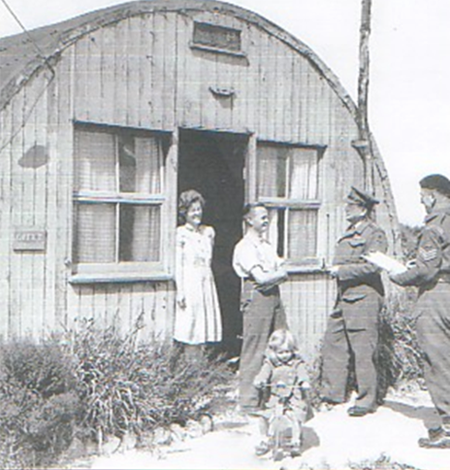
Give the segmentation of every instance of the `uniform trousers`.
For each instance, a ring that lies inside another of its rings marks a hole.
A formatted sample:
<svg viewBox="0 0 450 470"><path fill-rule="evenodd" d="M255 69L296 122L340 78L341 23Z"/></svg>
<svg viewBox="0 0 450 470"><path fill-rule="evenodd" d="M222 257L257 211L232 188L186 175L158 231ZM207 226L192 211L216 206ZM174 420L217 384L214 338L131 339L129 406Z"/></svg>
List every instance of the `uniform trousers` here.
<svg viewBox="0 0 450 470"><path fill-rule="evenodd" d="M450 429L450 283L438 282L432 289L423 291L419 297L417 305L417 312L418 316L416 327L418 342L424 354L424 371L425 381L433 402L442 422L446 427Z"/></svg>
<svg viewBox="0 0 450 470"><path fill-rule="evenodd" d="M243 316L243 340L240 358L239 377L239 399L241 408L251 410L259 407L259 393L252 383L262 367L265 352L271 333L277 329L287 328L286 316L281 301L279 287L276 286L265 292L258 290L254 282L245 279L241 299L241 309Z"/></svg>
<svg viewBox="0 0 450 470"><path fill-rule="evenodd" d="M376 406L377 392L377 372L376 361L378 338L378 314L381 304L381 300L379 294L369 294L365 298L352 302L339 301L333 313L329 318L323 346L322 393L324 399L340 404L346 400L347 385L351 362L353 358L358 391L356 406L372 409ZM359 315L356 322L354 321L355 315Z"/></svg>

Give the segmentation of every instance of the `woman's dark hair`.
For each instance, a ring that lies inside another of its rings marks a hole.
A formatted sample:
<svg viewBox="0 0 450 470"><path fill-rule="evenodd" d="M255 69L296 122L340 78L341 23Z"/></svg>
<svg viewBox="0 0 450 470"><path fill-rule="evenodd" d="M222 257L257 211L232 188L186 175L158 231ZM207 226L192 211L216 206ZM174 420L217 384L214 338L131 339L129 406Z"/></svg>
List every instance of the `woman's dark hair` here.
<svg viewBox="0 0 450 470"><path fill-rule="evenodd" d="M178 219L180 224L184 224L186 221L186 215L189 208L194 202L199 202L203 210L205 206L205 201L202 195L196 190L191 189L185 191L180 194L178 208Z"/></svg>

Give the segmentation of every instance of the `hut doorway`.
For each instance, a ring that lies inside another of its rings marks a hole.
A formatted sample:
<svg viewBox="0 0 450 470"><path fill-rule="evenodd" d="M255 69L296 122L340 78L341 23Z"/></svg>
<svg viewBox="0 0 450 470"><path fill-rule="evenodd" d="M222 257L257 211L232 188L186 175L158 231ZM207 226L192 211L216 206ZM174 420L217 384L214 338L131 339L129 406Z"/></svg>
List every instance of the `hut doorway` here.
<svg viewBox="0 0 450 470"><path fill-rule="evenodd" d="M206 203L203 220L205 224L213 226L216 233L215 245L212 265L217 287L222 316L223 330L223 348L228 355L239 355L240 345L239 338L242 332L242 321L240 313L240 281L232 269L232 255L234 246L242 236L242 210L245 192L243 172L249 136L222 132L187 130L180 130L179 148L178 193L188 189L196 189L204 196Z"/></svg>

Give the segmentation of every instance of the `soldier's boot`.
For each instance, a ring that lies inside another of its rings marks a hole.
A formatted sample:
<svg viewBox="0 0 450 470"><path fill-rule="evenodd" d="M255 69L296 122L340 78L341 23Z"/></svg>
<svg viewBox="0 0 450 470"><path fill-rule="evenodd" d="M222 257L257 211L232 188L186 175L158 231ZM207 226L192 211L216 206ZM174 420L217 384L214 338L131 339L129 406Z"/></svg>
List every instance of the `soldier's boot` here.
<svg viewBox="0 0 450 470"><path fill-rule="evenodd" d="M428 430L428 437L419 439L418 444L421 448L443 448L447 449L450 448L450 429L446 427L440 427L436 428L432 428Z"/></svg>

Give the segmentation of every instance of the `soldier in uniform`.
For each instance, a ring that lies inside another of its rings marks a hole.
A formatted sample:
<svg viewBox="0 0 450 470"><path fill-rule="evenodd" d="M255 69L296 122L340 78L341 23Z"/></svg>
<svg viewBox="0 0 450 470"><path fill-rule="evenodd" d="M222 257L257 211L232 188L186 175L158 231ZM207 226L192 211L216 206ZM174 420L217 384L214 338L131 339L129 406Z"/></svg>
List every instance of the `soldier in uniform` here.
<svg viewBox="0 0 450 470"><path fill-rule="evenodd" d="M428 437L419 439L419 446L427 448L450 448L450 182L446 177L437 174L424 177L420 182L421 190L421 202L425 207L427 214L424 227L420 237L416 261L406 272L399 274L390 274L391 281L403 286L419 286L419 295L416 310L416 328L418 340L424 354L424 372L426 384L441 421L441 426L428 430Z"/></svg>
<svg viewBox="0 0 450 470"><path fill-rule="evenodd" d="M355 405L348 409L348 415L358 417L375 411L377 400L377 380L376 355L378 340L378 327L379 313L382 307L384 292L379 269L361 256L376 251L387 252L387 240L384 231L370 218L373 208L380 201L353 186L346 200L345 211L349 226L343 235L338 239L330 274L337 279L337 299L332 313L329 318L323 347L322 392L323 401L332 404L345 403L350 364L353 363L358 389L358 394Z"/></svg>

